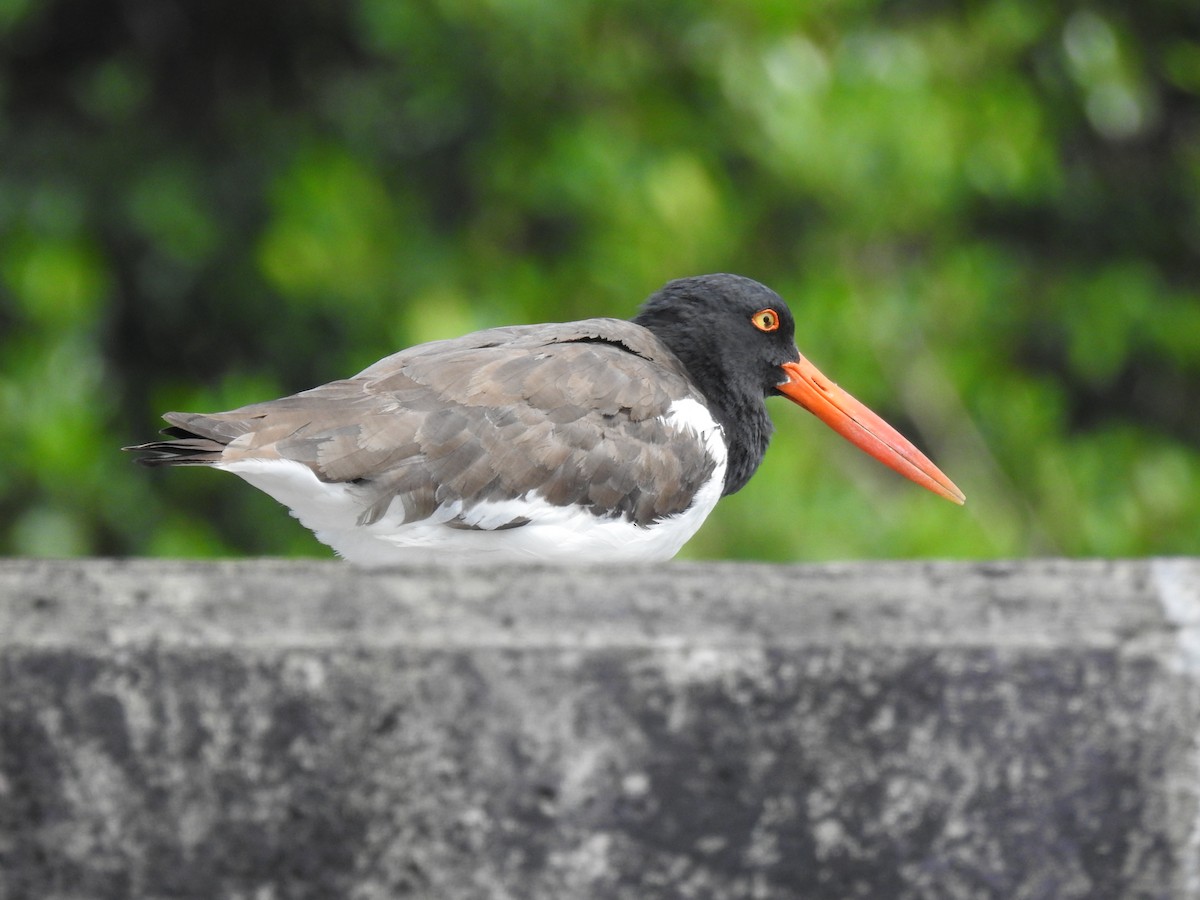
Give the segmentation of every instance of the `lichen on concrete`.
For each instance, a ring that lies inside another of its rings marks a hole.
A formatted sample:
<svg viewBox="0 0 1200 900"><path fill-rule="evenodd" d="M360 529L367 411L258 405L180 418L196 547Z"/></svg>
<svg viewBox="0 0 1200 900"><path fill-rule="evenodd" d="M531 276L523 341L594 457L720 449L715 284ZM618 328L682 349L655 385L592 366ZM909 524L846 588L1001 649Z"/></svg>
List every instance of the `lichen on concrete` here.
<svg viewBox="0 0 1200 900"><path fill-rule="evenodd" d="M1197 672L1179 664L1180 625L1164 605L1149 561L809 566L678 565L648 570L416 570L370 573L331 563L6 562L0 565L0 899L67 898L637 898L1193 898ZM1171 575L1200 583L1200 562L1180 560Z"/></svg>

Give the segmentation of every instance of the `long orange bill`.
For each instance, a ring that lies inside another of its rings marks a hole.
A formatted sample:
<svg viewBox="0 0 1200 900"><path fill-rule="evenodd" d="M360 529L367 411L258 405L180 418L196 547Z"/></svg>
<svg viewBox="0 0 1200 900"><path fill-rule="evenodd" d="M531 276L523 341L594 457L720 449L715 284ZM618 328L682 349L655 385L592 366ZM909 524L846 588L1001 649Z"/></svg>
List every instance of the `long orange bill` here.
<svg viewBox="0 0 1200 900"><path fill-rule="evenodd" d="M965 496L959 488L910 442L879 416L827 378L807 360L801 357L798 362L786 363L782 366L789 379L777 387L779 392L815 415L830 427L868 454L921 486L960 505L965 502Z"/></svg>

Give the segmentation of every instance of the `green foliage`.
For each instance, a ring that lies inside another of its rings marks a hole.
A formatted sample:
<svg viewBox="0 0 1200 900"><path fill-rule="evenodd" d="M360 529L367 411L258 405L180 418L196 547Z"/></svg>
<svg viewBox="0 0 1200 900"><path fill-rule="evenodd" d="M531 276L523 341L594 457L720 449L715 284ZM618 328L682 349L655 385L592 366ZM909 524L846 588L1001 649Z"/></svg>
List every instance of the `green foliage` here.
<svg viewBox="0 0 1200 900"><path fill-rule="evenodd" d="M400 346L498 324L632 313L641 299L671 277L714 271L740 271L778 288L798 314L800 348L842 384L918 440L967 493L961 510L891 475L787 403L773 408L779 431L762 471L741 494L725 500L686 553L699 557L797 558L1195 553L1200 535L1200 267L1200 15L1178 0L1072 9L1026 0L990 0L964 8L942 4L731 2L612 3L466 0L178 4L0 1L0 549L15 554L325 554L270 498L215 472L138 470L117 447L150 438L164 409L216 410L268 398L351 373Z"/></svg>

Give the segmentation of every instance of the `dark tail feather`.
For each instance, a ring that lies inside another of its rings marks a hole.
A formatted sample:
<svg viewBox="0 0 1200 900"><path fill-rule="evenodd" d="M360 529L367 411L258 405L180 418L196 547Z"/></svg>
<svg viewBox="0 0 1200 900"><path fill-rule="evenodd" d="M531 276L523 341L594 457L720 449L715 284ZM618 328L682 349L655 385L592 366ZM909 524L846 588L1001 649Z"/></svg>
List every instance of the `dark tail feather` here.
<svg viewBox="0 0 1200 900"><path fill-rule="evenodd" d="M221 460L224 449L229 442L247 431L249 427L243 419L235 417L231 422L220 415L211 415L169 412L162 417L172 424L161 432L174 439L157 441L122 448L123 450L146 454L136 462L149 467L184 465L211 465Z"/></svg>
<svg viewBox="0 0 1200 900"><path fill-rule="evenodd" d="M150 455L138 458L137 462L148 467L183 465L210 465L220 460L224 449L224 445L212 439L200 437L177 428L169 428L163 432L179 439L167 441L156 441L134 446L122 447L123 450Z"/></svg>

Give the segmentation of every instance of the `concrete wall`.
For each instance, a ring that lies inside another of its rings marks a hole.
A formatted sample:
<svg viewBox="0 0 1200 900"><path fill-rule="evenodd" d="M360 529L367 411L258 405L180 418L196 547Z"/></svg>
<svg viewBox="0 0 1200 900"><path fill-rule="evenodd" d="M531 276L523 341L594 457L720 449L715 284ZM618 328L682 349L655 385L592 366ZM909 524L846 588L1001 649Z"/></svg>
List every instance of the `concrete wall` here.
<svg viewBox="0 0 1200 900"><path fill-rule="evenodd" d="M512 898L516 900L578 898L1200 898L1200 693L1200 560L994 564L877 564L804 567L681 564L649 570L414 570L369 574L337 563L16 562L0 562L0 900L167 898Z"/></svg>

